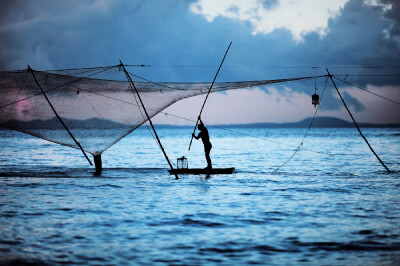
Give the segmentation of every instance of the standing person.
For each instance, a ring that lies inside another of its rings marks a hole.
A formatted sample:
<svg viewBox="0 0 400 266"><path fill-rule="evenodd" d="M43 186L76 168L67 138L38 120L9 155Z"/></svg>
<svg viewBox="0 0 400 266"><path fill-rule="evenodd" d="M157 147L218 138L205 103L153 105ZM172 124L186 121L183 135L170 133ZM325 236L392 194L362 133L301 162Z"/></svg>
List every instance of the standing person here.
<svg viewBox="0 0 400 266"><path fill-rule="evenodd" d="M212 164L210 156L210 152L212 147L212 145L209 139L209 136L207 128L204 125L200 117L199 116L199 120L200 122L198 126L198 129L200 132L197 137L193 132L193 136L197 141L200 137L201 138L204 145L205 156L207 161L207 167L204 169L212 169Z"/></svg>

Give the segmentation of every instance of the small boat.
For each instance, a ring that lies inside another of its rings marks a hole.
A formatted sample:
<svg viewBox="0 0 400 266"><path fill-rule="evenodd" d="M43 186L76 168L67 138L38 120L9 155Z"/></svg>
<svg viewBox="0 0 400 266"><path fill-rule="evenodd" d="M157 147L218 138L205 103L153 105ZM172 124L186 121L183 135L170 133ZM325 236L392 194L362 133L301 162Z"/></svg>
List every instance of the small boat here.
<svg viewBox="0 0 400 266"><path fill-rule="evenodd" d="M226 174L232 174L235 168L233 167L229 168L214 168L210 169L192 168L193 169L187 168L181 168L169 170L168 171L170 174L171 175L175 174L180 175L184 174L201 175L205 174L206 175Z"/></svg>

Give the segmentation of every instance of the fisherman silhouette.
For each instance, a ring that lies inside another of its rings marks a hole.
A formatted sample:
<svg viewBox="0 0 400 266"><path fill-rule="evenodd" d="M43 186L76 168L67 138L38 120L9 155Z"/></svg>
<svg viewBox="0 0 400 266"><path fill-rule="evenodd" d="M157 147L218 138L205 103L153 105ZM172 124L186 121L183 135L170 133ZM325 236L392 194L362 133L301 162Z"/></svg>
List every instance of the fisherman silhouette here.
<svg viewBox="0 0 400 266"><path fill-rule="evenodd" d="M200 137L201 138L204 145L205 156L207 161L207 167L204 169L212 169L212 164L210 156L210 152L212 147L212 145L209 139L209 136L207 128L204 125L200 117L198 118L200 122L198 126L198 129L200 132L197 137L193 132L193 136L197 141Z"/></svg>

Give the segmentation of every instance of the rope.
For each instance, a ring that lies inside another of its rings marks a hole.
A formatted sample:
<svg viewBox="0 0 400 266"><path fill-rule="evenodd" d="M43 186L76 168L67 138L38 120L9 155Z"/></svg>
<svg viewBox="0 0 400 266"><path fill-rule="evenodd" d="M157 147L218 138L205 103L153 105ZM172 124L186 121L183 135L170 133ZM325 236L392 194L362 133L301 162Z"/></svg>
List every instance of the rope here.
<svg viewBox="0 0 400 266"><path fill-rule="evenodd" d="M277 84L279 85L291 83L300 81L301 80L306 80L318 78L327 77L327 75L319 75L321 76L312 77L308 77L292 78L280 80L269 80L272 81L276 81L272 83L263 84L262 82L264 81L259 81L259 84L251 86L252 87L268 86L273 84ZM143 80L147 82L155 84L169 89L176 90L186 91L189 90L200 91L205 89L185 89L168 86L161 83L150 80L132 73L128 72L131 75L135 77ZM230 88L232 87L230 84L226 86L220 86L216 89L221 90L222 90L226 88ZM197 84L194 82L190 84ZM201 83L207 83L205 82L198 82ZM223 83L227 83L229 82L225 82Z"/></svg>
<svg viewBox="0 0 400 266"><path fill-rule="evenodd" d="M342 79L338 78L334 76L333 76L334 78L343 82L347 84L355 87L359 89L374 95L389 101L400 105L400 102L395 101L378 94L370 91L366 89L362 88L359 86L346 81Z"/></svg>
<svg viewBox="0 0 400 266"><path fill-rule="evenodd" d="M174 90L186 90L188 89L184 89L172 87L166 85L153 81L147 79L134 74L130 72L127 72L131 75L138 78L146 81L160 86L163 87ZM196 90L200 90L202 89L198 89Z"/></svg>
<svg viewBox="0 0 400 266"><path fill-rule="evenodd" d="M148 65L142 64L140 65L126 65L124 66L133 67L152 67L152 65Z"/></svg>
<svg viewBox="0 0 400 266"><path fill-rule="evenodd" d="M400 66L274 66L240 65L225 65L224 68L255 68L278 69L307 69L315 67L320 68L324 68L328 67L332 69L400 69ZM127 64L126 67L152 67L187 68L215 68L215 65L170 65L154 64L150 65L146 64ZM94 67L78 68L56 69L43 70L46 71L59 71L82 70L90 70L100 68L106 68L113 67L118 65L112 66L106 66Z"/></svg>
<svg viewBox="0 0 400 266"><path fill-rule="evenodd" d="M237 131L222 127L213 125L206 125L209 127L216 128L222 130L245 136L262 140L269 142L272 142L287 146L294 147L294 145L289 144L273 140L268 139L266 138L253 136L248 134ZM178 118L184 120L192 122L195 122L195 120L194 120L176 115L164 112L159 112L165 114L166 116L170 116ZM326 155L330 156L334 156L334 154L326 153L327 152L322 152L311 149L307 149L303 148L303 150L305 150L309 151Z"/></svg>
<svg viewBox="0 0 400 266"><path fill-rule="evenodd" d="M396 77L400 76L400 74L336 74L335 76L352 77Z"/></svg>
<svg viewBox="0 0 400 266"><path fill-rule="evenodd" d="M259 68L280 69L308 69L314 67L312 66L259 66L237 65L226 65L223 67L230 68ZM214 68L217 66L213 65L167 65L154 64L150 65L125 65L128 66L153 67L157 67L182 68ZM346 69L399 69L400 67L400 66L387 67L385 66L333 66L329 66L329 68ZM328 66L316 66L319 68L325 68Z"/></svg>
<svg viewBox="0 0 400 266"><path fill-rule="evenodd" d="M63 71L78 70L82 70L87 71L85 70L101 69L106 69L116 67L119 65L114 65L112 66L96 67L79 68L62 69L48 70L43 70L44 72L49 71Z"/></svg>
<svg viewBox="0 0 400 266"><path fill-rule="evenodd" d="M133 93L134 97L135 101L136 101L136 105L138 108L143 120L145 121L144 123L146 126L149 132L153 138L154 140L157 144L160 149L161 147L160 145L151 131L147 123L146 124L147 119L144 115L142 111L141 106L140 106L137 98L135 93ZM132 91L133 92L133 89L131 83L129 83L129 87Z"/></svg>
<svg viewBox="0 0 400 266"><path fill-rule="evenodd" d="M303 145L305 139L309 132L314 121L320 106L322 102L328 79L326 77L324 87L320 102L314 113L314 115L304 136L303 137L303 138L299 145L290 157L281 165L271 172L274 173L287 164L295 155L300 149Z"/></svg>
<svg viewBox="0 0 400 266"><path fill-rule="evenodd" d="M136 102L136 106L137 106L139 110L143 120L146 121L147 121L147 117L146 119L145 117L140 107L141 107L138 102L136 95L137 94L133 94L134 96L134 98ZM161 149L161 146L160 145L151 131L147 123L145 121L144 123L146 126L149 132L160 149ZM130 83L129 85L130 88L133 92L133 89Z"/></svg>

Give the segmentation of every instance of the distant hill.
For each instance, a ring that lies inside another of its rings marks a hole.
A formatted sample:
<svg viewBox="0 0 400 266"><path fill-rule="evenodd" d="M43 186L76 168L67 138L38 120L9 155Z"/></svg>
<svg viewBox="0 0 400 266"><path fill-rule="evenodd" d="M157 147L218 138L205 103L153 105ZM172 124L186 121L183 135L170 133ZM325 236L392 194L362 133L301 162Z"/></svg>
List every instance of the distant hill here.
<svg viewBox="0 0 400 266"><path fill-rule="evenodd" d="M62 120L71 128L90 129L111 129L126 128L127 125L104 119L95 118L84 120L79 120L65 119ZM240 124L231 124L217 125L215 126L238 128L301 128L308 127L312 119L313 118L307 118L297 122L281 123L262 123ZM63 129L62 125L57 120L55 117L49 120L36 120L25 122L19 122L12 120L7 123L10 127L18 128L18 125L26 129L36 130L45 129ZM315 128L349 128L354 127L353 123L338 118L330 117L316 117L312 127ZM359 123L360 128L400 128L400 124L383 124ZM156 124L155 128L171 128L194 127L192 126L182 126L174 125ZM2 125L0 123L0 130Z"/></svg>
<svg viewBox="0 0 400 266"><path fill-rule="evenodd" d="M238 124L224 125L225 127L248 128L302 128L307 127L310 125L312 118L310 117L297 122L277 123L262 123L242 124ZM338 118L332 117L316 117L313 123L312 128L348 128L355 127L353 123ZM358 123L359 126L363 128L400 128L400 124L384 124L362 123Z"/></svg>

